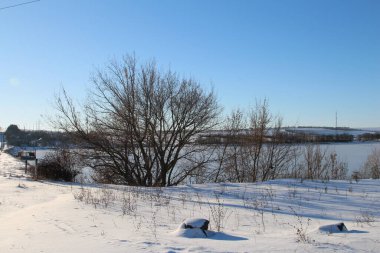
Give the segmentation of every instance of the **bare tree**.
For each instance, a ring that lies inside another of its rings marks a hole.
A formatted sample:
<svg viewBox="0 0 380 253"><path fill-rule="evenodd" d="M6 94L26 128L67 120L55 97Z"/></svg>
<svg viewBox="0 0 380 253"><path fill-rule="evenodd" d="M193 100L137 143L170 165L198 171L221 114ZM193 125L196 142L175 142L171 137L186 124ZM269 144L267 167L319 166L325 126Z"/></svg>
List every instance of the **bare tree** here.
<svg viewBox="0 0 380 253"><path fill-rule="evenodd" d="M334 151L332 152L330 152L328 156L324 159L326 160L325 163L328 171L328 175L329 179L338 179L342 180L347 178L347 174L348 170L347 163L344 162L339 160L338 157L337 153Z"/></svg>
<svg viewBox="0 0 380 253"><path fill-rule="evenodd" d="M301 172L299 176L306 179L319 179L323 180L336 179L345 179L347 176L347 164L339 160L337 153L334 151L329 152L327 148L323 149L319 145L315 144L309 144L305 146L303 156L304 160L300 163Z"/></svg>
<svg viewBox="0 0 380 253"><path fill-rule="evenodd" d="M320 146L320 145L309 144L305 146L304 158L305 164L305 173L304 178L309 179L322 179L323 177L323 173L325 172L323 164L324 159L326 155L327 151L326 149L322 150Z"/></svg>
<svg viewBox="0 0 380 253"><path fill-rule="evenodd" d="M263 147L259 167L259 173L261 181L271 180L289 175L289 173L292 169L295 156L298 156L298 148L295 144L286 143L286 139L287 137L282 130L282 119L277 117L277 120L274 124L270 129L269 138L270 138Z"/></svg>
<svg viewBox="0 0 380 253"><path fill-rule="evenodd" d="M248 155L244 147L247 143L247 120L242 110L236 109L227 117L225 127L225 131L227 138L224 144L222 155L219 159L219 170L223 168L224 181L244 182L246 177L246 167L248 160Z"/></svg>
<svg viewBox="0 0 380 253"><path fill-rule="evenodd" d="M177 74L170 71L164 72L159 71L154 62L143 65L138 65L135 56L127 56L120 62L111 62L105 70L97 71L92 80L94 86L85 105L79 110L65 91L56 100L58 115L54 125L69 134L90 151L88 152L89 164L95 171L100 181L123 184L147 186L168 186L178 184L194 171L204 166L210 158L211 154L205 152L206 146L193 143L196 136L216 126L219 109L214 93L204 91L198 83L192 79L180 78Z"/></svg>
<svg viewBox="0 0 380 253"><path fill-rule="evenodd" d="M218 166L215 181L222 180L236 182L252 182L269 180L289 174L288 169L293 166L294 157L296 154L296 146L286 143L286 138L281 128L282 124L281 118L272 116L270 112L267 100L261 102L257 102L255 107L247 114L240 110L233 111L226 121L223 147L218 150Z"/></svg>
<svg viewBox="0 0 380 253"><path fill-rule="evenodd" d="M258 181L258 176L260 164L262 156L262 152L268 133L271 121L272 121L272 117L269 111L269 107L266 99L262 102L256 102L256 106L250 113L249 117L249 121L251 133L252 142L250 146L250 153L252 161L250 172L251 182L255 182Z"/></svg>
<svg viewBox="0 0 380 253"><path fill-rule="evenodd" d="M375 148L374 148L371 153L368 157L362 168L360 172L362 176L362 177L367 178L379 179L380 177L380 150Z"/></svg>

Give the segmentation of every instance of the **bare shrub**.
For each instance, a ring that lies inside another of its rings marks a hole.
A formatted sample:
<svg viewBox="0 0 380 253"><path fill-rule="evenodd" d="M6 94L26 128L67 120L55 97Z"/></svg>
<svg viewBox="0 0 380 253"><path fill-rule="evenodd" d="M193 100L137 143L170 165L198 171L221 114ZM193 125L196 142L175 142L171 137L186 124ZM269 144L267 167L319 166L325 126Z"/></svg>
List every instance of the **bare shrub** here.
<svg viewBox="0 0 380 253"><path fill-rule="evenodd" d="M305 166L304 170L304 174L305 173L303 177L306 179L321 179L326 177L326 173L325 168L323 165L323 160L326 154L327 150L322 150L319 145L314 145L310 144L305 146L304 159Z"/></svg>
<svg viewBox="0 0 380 253"><path fill-rule="evenodd" d="M79 191L73 193L74 198L78 200L79 201L84 202L86 204L91 204L93 199L93 194L91 190L87 188L81 187Z"/></svg>
<svg viewBox="0 0 380 253"><path fill-rule="evenodd" d="M121 206L122 214L125 215L130 215L136 211L137 209L137 199L135 199L133 194L132 192L128 190L124 190L122 193L121 198Z"/></svg>
<svg viewBox="0 0 380 253"><path fill-rule="evenodd" d="M310 225L311 219L309 218L305 219L291 207L290 208L293 214L297 219L297 222L295 223L289 224L291 227L295 229L296 237L296 241L298 242L307 243L311 243L312 241L312 239L308 236L307 232Z"/></svg>
<svg viewBox="0 0 380 253"><path fill-rule="evenodd" d="M346 162L339 161L337 153L334 151L330 153L329 153L325 159L325 166L327 170L327 175L328 179L338 180L342 180L347 178L348 167Z"/></svg>
<svg viewBox="0 0 380 253"><path fill-rule="evenodd" d="M274 203L275 194L271 186L257 192L251 196L245 196L243 199L243 205L247 208L251 209L253 214L253 218L258 228L254 231L257 233L265 232L266 230L265 215L267 211L271 211L274 218L275 210L280 210L279 206L274 206L273 201Z"/></svg>
<svg viewBox="0 0 380 253"><path fill-rule="evenodd" d="M286 137L281 129L282 125L282 118L273 116L270 112L268 102L265 98L265 100L256 102L255 106L251 108L245 113L239 109L232 111L225 121L223 134L219 136L222 144L216 151L217 165L211 178L215 182L227 181L234 182L249 182L264 181L282 177L289 174L289 170L292 168L296 147L295 145L286 142Z"/></svg>
<svg viewBox="0 0 380 253"><path fill-rule="evenodd" d="M61 180L69 182L74 182L75 178L80 172L78 168L79 160L75 153L67 149L58 149L53 152L47 154L39 163L37 167L37 171L35 174L34 172L35 178L49 179L59 181L57 180Z"/></svg>
<svg viewBox="0 0 380 253"><path fill-rule="evenodd" d="M360 172L363 178L368 178L379 179L380 177L380 150L375 148L376 149L373 149L371 153L367 158L367 159L362 168Z"/></svg>
<svg viewBox="0 0 380 253"><path fill-rule="evenodd" d="M359 224L366 224L371 226L374 221L375 223L375 217L373 213L369 211L362 211L361 210L360 215L356 216L355 217L356 222L359 227Z"/></svg>
<svg viewBox="0 0 380 253"><path fill-rule="evenodd" d="M312 179L310 180L318 179L322 180L339 179L346 179L348 170L347 163L340 161L336 152L334 151L329 152L327 148L322 150L319 144L309 144L305 146L303 154L304 161L300 163L299 167L301 172L300 175L303 179Z"/></svg>
<svg viewBox="0 0 380 253"><path fill-rule="evenodd" d="M93 205L95 209L99 207L105 208L109 208L110 206L114 205L117 199L117 196L114 190L108 188L104 186L98 189L96 189L86 188L82 186L78 191L73 192L73 194L74 198L86 204Z"/></svg>
<svg viewBox="0 0 380 253"><path fill-rule="evenodd" d="M211 217L212 220L215 225L215 229L219 232L224 228L224 224L227 217L231 214L228 209L224 206L224 202L220 199L220 195L216 193L214 195L215 199L215 203L208 203L209 205Z"/></svg>
<svg viewBox="0 0 380 253"><path fill-rule="evenodd" d="M105 188L107 187L102 187L99 192L99 190L98 189L99 203L105 208L106 208L110 206L111 204L115 202L116 198L115 194L114 194L113 190L109 189Z"/></svg>

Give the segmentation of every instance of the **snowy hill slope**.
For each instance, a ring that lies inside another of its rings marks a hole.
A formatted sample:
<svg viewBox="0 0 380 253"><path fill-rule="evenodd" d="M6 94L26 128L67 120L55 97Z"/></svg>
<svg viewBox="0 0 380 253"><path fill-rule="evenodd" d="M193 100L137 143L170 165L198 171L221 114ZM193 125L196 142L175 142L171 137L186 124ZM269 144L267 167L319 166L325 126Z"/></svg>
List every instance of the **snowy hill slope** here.
<svg viewBox="0 0 380 253"><path fill-rule="evenodd" d="M134 187L87 185L32 181L22 176L22 164L9 155L0 153L0 252L89 252L94 253L111 252L378 252L380 245L380 180L365 180L351 183L347 181L318 182L291 180L280 180L254 184L213 184L180 186L161 189L150 189ZM196 217L210 219L210 229L214 231L209 238L189 238L182 233L178 233L178 227L184 219ZM349 230L336 233L327 233L318 228L343 221Z"/></svg>

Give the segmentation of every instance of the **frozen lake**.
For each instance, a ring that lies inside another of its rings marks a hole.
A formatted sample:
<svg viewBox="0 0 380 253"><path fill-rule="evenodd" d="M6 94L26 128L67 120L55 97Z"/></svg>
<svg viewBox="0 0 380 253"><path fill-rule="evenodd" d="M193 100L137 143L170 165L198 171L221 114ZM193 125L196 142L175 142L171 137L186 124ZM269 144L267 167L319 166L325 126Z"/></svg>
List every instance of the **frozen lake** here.
<svg viewBox="0 0 380 253"><path fill-rule="evenodd" d="M340 143L324 144L320 144L321 150L327 149L328 152L336 151L339 160L347 163L348 167L348 175L351 175L352 172L359 170L366 160L368 156L375 148L380 150L380 142L358 142L354 143ZM38 150L37 148L36 153L37 159L42 159L47 153L52 151L48 149L44 149Z"/></svg>
<svg viewBox="0 0 380 253"><path fill-rule="evenodd" d="M321 148L326 148L330 151L336 151L337 154L340 161L346 162L348 165L348 176L354 171L359 170L364 163L367 159L368 155L373 151L371 150L376 149L380 150L380 142L359 142L357 143L344 143L324 144L320 144Z"/></svg>

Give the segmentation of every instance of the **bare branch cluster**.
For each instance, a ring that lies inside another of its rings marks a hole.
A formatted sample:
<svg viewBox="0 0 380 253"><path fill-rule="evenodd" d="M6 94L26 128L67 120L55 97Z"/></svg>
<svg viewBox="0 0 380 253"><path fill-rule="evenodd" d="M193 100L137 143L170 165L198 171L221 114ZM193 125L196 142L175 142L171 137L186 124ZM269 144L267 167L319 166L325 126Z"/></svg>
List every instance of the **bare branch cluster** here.
<svg viewBox="0 0 380 253"><path fill-rule="evenodd" d="M333 179L346 179L348 170L347 163L340 161L338 156L335 151L328 151L326 147L326 149L322 149L319 145L313 144L309 144L304 146L303 155L303 160L298 164L297 169L292 175L293 177L313 180L314 179L328 180Z"/></svg>
<svg viewBox="0 0 380 253"><path fill-rule="evenodd" d="M281 118L273 116L270 112L267 100L256 103L256 106L246 113L239 109L235 110L227 117L224 131L225 135L217 151L216 158L218 162L216 167L211 173L214 182L228 181L233 182L249 182L264 181L280 177L292 166L292 162L296 154L296 146L285 143L285 139L281 130L282 122Z"/></svg>
<svg viewBox="0 0 380 253"><path fill-rule="evenodd" d="M127 56L120 62L111 62L105 70L97 72L92 79L94 86L89 95L87 103L79 109L65 91L55 100L59 115L54 124L60 129L68 133L90 152L86 155L100 182L147 186L168 186L177 184L182 181L195 170L202 167L208 162L209 156L203 152L207 147L194 144L194 140L197 135L214 127L217 123L217 118L219 110L214 92L205 92L196 81L192 79L180 78L177 74L170 71L160 72L153 61L143 65L138 65L136 58L132 56ZM176 167L180 160L182 165Z"/></svg>
<svg viewBox="0 0 380 253"><path fill-rule="evenodd" d="M364 164L360 171L361 177L366 178L380 179L380 150L375 148L374 148L371 153L372 154L368 155L367 159Z"/></svg>

